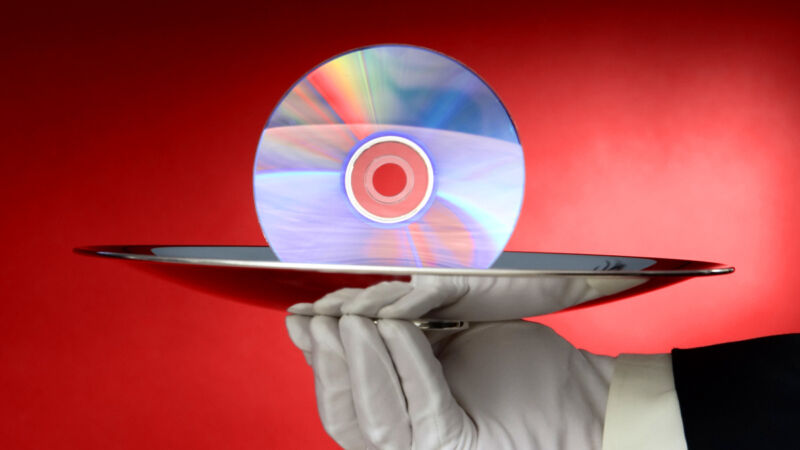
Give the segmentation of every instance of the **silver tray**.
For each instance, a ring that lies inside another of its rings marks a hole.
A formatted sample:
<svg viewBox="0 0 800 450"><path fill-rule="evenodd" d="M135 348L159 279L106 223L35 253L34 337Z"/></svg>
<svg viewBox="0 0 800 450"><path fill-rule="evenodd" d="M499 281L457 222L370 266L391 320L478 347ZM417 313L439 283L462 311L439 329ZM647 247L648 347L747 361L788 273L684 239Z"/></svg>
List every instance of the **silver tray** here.
<svg viewBox="0 0 800 450"><path fill-rule="evenodd" d="M473 304L463 311L451 308L443 315L432 312L430 319L473 321L522 318L566 308L582 307L633 296L695 277L726 274L734 271L733 267L711 262L644 257L522 252L504 252L490 269L437 268L299 263L280 262L270 248L265 246L179 246L129 245L125 246L94 246L75 248L76 253L126 261L135 267L196 289L272 308L284 309L297 302L312 301L331 291L344 287L365 287L385 280L409 280L412 275L499 277L525 277L531 292L530 298L509 300L506 305L488 301L483 304Z"/></svg>

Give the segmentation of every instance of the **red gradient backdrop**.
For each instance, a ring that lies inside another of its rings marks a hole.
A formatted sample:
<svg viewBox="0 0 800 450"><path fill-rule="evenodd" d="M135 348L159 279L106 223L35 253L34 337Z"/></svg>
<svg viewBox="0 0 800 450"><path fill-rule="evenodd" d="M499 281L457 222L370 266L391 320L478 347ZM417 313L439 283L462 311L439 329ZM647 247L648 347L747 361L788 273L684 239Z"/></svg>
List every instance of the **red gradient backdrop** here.
<svg viewBox="0 0 800 450"><path fill-rule="evenodd" d="M259 244L263 242L252 203L251 166L262 125L285 90L308 69L332 55L366 44L399 42L426 46L449 54L475 69L495 88L515 119L526 153L528 182L522 217L508 248L516 250L644 255L721 261L738 267L734 275L694 280L637 298L541 319L578 345L597 352L651 352L800 330L800 285L797 281L800 211L800 23L798 9L758 2L757 7L728 2L700 8L688 3L664 7L571 3L556 7L420 3L343 5L259 4L253 6L100 2L81 6L34 6L2 14L2 141L3 255L0 330L0 448L197 449L332 448L317 419L310 371L284 334L284 314L191 291L116 263L72 255L71 247L89 244Z"/></svg>

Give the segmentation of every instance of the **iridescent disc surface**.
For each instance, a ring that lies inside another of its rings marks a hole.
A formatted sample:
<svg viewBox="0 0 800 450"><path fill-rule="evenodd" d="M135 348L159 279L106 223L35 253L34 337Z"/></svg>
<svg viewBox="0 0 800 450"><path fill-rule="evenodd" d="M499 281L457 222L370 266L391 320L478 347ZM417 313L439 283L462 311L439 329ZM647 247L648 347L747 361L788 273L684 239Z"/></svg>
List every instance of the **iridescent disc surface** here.
<svg viewBox="0 0 800 450"><path fill-rule="evenodd" d="M474 72L447 56L426 49L400 45L383 45L356 50L336 57L316 67L293 86L277 106L262 133L254 168L254 195L258 217L267 241L281 260L289 262L434 267L488 268L501 253L516 224L524 193L524 163L522 149L509 114L492 90Z"/></svg>

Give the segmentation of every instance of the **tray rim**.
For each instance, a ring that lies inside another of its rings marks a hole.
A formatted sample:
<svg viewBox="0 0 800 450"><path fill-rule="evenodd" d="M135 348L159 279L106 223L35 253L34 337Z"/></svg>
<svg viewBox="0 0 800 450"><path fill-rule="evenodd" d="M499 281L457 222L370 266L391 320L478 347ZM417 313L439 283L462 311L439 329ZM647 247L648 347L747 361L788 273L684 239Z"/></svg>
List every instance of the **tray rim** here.
<svg viewBox="0 0 800 450"><path fill-rule="evenodd" d="M693 277L729 274L735 271L734 267L718 263L689 260L677 260L692 263L708 264L712 267L700 269L690 269L617 271L565 270L520 269L498 269L444 268L340 264L296 263L277 261L261 261L230 259L190 257L175 257L129 252L124 249L140 249L160 247L232 247L265 248L269 246L249 245L194 245L181 244L177 245L98 245L75 247L72 252L83 255L153 263L178 264L196 266L299 271L325 273L337 273L402 276L421 275L460 276L523 277L558 276L623 277ZM536 252L503 252L507 253L527 253L563 255L644 258L659 260L676 260L671 258L657 258L591 254Z"/></svg>

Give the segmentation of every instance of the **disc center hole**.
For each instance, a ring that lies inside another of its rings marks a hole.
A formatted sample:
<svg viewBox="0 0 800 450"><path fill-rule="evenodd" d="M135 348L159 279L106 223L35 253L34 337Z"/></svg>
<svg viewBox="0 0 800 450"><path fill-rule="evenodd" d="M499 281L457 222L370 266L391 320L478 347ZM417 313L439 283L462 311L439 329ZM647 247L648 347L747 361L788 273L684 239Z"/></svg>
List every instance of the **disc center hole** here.
<svg viewBox="0 0 800 450"><path fill-rule="evenodd" d="M372 182L375 189L379 194L388 197L392 197L401 193L407 185L407 179L404 169L397 164L393 163L386 163L377 168L373 175Z"/></svg>

